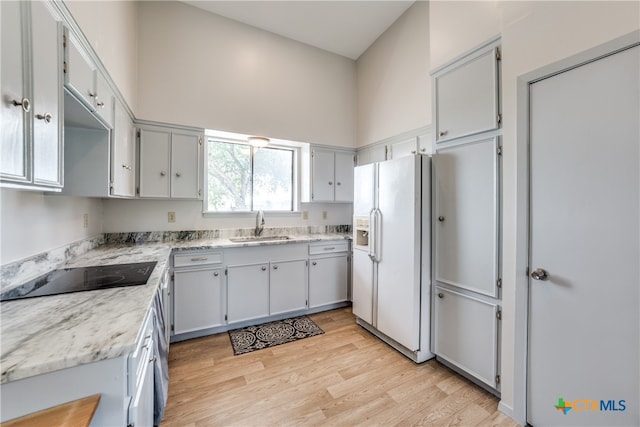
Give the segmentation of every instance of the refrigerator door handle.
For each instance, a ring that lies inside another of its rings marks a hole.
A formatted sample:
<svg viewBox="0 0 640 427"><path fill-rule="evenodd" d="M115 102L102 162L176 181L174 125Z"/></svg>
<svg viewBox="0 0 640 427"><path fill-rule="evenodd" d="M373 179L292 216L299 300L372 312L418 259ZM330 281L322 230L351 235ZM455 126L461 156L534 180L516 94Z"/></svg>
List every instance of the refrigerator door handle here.
<svg viewBox="0 0 640 427"><path fill-rule="evenodd" d="M374 216L375 234L374 247L375 245L374 252L374 261L379 263L381 260L381 240L382 216L382 212L377 208L375 208Z"/></svg>
<svg viewBox="0 0 640 427"><path fill-rule="evenodd" d="M371 260L375 262L376 237L375 218L375 214L376 208L372 208L369 214L369 234L368 251L368 255Z"/></svg>

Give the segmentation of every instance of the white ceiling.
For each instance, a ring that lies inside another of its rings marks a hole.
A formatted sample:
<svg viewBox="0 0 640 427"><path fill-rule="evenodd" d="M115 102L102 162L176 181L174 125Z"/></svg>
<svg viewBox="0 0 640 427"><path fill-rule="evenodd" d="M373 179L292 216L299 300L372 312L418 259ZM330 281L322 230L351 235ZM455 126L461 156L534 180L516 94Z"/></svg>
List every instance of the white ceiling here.
<svg viewBox="0 0 640 427"><path fill-rule="evenodd" d="M355 60L399 17L413 4L415 0L393 0L389 1L377 0L358 0L354 1L332 0L304 0L296 1L248 0L222 1L197 0L183 2L228 18L316 47L350 58Z"/></svg>

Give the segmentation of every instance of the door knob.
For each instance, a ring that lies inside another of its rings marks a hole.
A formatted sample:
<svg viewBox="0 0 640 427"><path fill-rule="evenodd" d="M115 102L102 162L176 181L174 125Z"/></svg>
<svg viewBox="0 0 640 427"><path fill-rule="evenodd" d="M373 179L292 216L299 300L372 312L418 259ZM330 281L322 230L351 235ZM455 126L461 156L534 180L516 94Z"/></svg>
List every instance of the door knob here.
<svg viewBox="0 0 640 427"><path fill-rule="evenodd" d="M537 269L536 269L531 273L531 277L535 280L545 281L549 280L549 275L547 271L543 269L539 268Z"/></svg>

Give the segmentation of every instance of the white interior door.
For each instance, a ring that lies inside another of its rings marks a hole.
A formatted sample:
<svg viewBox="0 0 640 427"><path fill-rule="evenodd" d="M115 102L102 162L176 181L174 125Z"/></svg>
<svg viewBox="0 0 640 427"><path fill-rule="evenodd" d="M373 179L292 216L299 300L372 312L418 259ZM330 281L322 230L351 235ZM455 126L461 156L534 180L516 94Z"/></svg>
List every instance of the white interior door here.
<svg viewBox="0 0 640 427"><path fill-rule="evenodd" d="M640 47L632 48L534 83L530 87L530 155L531 167L530 266L528 391L527 421L533 425L640 425L639 405L639 335L639 225Z"/></svg>
<svg viewBox="0 0 640 427"><path fill-rule="evenodd" d="M378 204L381 226L377 231L380 244L376 250L378 260L377 301L377 329L412 351L419 349L420 283L421 207L420 201L421 191L420 157L409 156L380 163L378 173Z"/></svg>

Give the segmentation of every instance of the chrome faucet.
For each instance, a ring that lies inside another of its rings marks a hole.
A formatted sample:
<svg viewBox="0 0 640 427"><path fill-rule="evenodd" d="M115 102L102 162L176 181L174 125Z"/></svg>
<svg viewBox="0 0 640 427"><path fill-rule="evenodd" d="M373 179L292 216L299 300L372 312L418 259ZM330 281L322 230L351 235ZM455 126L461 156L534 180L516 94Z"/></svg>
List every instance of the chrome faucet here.
<svg viewBox="0 0 640 427"><path fill-rule="evenodd" d="M265 221L264 214L263 210L258 210L256 220L255 236L257 237L261 235L264 230Z"/></svg>

